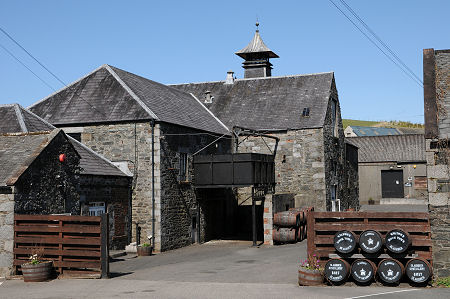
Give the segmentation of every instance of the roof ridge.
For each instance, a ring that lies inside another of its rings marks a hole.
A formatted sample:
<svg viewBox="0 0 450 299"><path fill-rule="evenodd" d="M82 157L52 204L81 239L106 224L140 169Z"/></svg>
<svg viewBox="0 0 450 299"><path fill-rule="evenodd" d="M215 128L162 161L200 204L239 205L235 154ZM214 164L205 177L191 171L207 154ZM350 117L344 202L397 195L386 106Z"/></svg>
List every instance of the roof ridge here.
<svg viewBox="0 0 450 299"><path fill-rule="evenodd" d="M197 98L193 93L188 93L208 112L208 113L219 123L228 131L226 132L230 132L229 128L217 117Z"/></svg>
<svg viewBox="0 0 450 299"><path fill-rule="evenodd" d="M285 78L292 78L301 77L312 76L330 74L334 74L334 71L327 71L329 72L324 72L305 74L290 75L278 76L263 77L251 78L243 78L235 79L234 83L235 82L241 81L260 80L278 79ZM169 87L177 85L199 84L212 83L218 83L225 82L225 80L221 80L217 81L210 81L196 82L176 83L167 84ZM230 84L231 87L234 84Z"/></svg>
<svg viewBox="0 0 450 299"><path fill-rule="evenodd" d="M46 139L40 143L37 147L32 153L22 164L18 171L15 172L6 182L7 185L14 185L17 181L27 169L29 165L30 165L39 157L42 152L62 130L60 129L55 129L46 134L48 135ZM21 136L26 136L29 134L25 133L26 134Z"/></svg>
<svg viewBox="0 0 450 299"><path fill-rule="evenodd" d="M54 129L56 129L56 127L44 119L39 116L28 109L23 107L19 104L18 104L21 109L27 113L28 113L32 116L37 118L40 121Z"/></svg>
<svg viewBox="0 0 450 299"><path fill-rule="evenodd" d="M21 111L19 104L15 103L17 104L14 104L14 108L17 118L18 123L19 121L19 125L21 128L21 130L25 133L29 132L28 131L28 130L25 123L22 112Z"/></svg>
<svg viewBox="0 0 450 299"><path fill-rule="evenodd" d="M30 109L35 106L53 96L68 88L69 88L77 83L91 75L101 69L108 65L107 64L103 64L95 69L89 73L76 80L69 84L64 86L58 90L57 90L53 93L47 96L27 107L27 109Z"/></svg>
<svg viewBox="0 0 450 299"><path fill-rule="evenodd" d="M158 116L134 93L131 89L109 65L105 65L105 68L108 72L112 73L111 74L119 83L131 96L138 104L142 108L155 120L159 120Z"/></svg>

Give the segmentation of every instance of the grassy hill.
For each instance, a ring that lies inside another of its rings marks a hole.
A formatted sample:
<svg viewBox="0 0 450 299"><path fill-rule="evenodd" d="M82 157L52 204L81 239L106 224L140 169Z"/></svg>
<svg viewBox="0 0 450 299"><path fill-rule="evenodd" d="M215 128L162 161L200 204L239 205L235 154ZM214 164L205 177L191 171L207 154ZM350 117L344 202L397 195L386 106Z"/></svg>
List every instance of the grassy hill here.
<svg viewBox="0 0 450 299"><path fill-rule="evenodd" d="M347 126L357 126L378 127L386 127L395 128L399 127L414 128L424 128L423 124L407 122L405 121L367 121L359 120L343 119L342 122L343 122L343 126L344 130Z"/></svg>

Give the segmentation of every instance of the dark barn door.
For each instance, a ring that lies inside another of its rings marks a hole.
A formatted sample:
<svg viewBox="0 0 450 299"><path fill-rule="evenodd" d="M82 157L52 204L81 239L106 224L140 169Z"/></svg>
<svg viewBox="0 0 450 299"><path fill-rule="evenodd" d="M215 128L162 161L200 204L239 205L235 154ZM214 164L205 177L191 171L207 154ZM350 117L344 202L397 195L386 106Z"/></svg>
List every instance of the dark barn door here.
<svg viewBox="0 0 450 299"><path fill-rule="evenodd" d="M403 170L385 170L381 172L382 194L382 198L404 198L403 175Z"/></svg>

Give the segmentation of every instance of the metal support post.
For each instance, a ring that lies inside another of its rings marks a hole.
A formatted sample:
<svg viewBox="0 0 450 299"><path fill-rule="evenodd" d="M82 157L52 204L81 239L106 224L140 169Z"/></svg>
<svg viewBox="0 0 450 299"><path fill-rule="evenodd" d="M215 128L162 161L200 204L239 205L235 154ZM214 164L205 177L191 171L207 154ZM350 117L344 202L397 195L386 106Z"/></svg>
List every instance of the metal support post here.
<svg viewBox="0 0 450 299"><path fill-rule="evenodd" d="M255 196L254 191L254 187L252 187L252 226L253 242L253 246L257 246L257 239L256 222L256 202L254 196Z"/></svg>

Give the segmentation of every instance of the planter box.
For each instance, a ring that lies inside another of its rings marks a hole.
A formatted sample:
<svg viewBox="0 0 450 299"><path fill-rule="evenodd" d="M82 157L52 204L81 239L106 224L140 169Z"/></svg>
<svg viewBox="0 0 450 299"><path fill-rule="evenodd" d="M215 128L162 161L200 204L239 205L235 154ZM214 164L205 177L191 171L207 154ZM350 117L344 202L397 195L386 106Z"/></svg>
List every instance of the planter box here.
<svg viewBox="0 0 450 299"><path fill-rule="evenodd" d="M24 281L27 282L40 282L48 280L50 276L52 269L52 261L45 261L47 262L42 262L38 264L23 264L22 263L21 268L23 275Z"/></svg>
<svg viewBox="0 0 450 299"><path fill-rule="evenodd" d="M153 248L152 246L137 246L137 255L140 256L151 256Z"/></svg>

